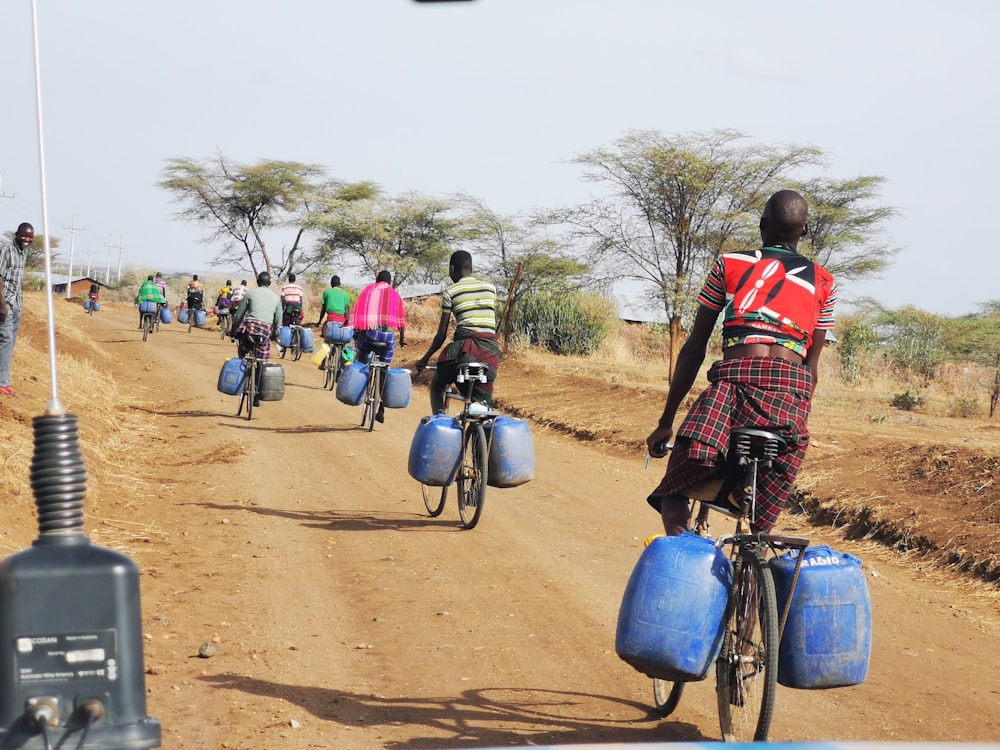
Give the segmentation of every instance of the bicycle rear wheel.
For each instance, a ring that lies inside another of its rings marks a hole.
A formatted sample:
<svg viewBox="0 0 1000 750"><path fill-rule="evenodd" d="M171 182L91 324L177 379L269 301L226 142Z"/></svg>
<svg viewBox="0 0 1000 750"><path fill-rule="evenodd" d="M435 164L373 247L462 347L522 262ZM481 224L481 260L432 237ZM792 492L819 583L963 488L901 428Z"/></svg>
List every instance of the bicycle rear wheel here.
<svg viewBox="0 0 1000 750"><path fill-rule="evenodd" d="M467 427L463 448L463 455L458 477L458 501L461 524L464 529L471 529L476 526L480 518L484 505L488 466L487 443L483 426L476 422Z"/></svg>
<svg viewBox="0 0 1000 750"><path fill-rule="evenodd" d="M247 396L247 413L246 420L251 420L255 402L257 395L257 371L258 365L255 361L247 370L247 384L246 388Z"/></svg>
<svg viewBox="0 0 1000 750"><path fill-rule="evenodd" d="M148 315L144 314L142 317L142 321L143 341L146 342L151 329L151 320Z"/></svg>
<svg viewBox="0 0 1000 750"><path fill-rule="evenodd" d="M373 431L375 419L380 402L380 389L379 385L381 368L372 366L370 369L366 392L365 407L362 418L361 425L363 427L367 426L369 432Z"/></svg>
<svg viewBox="0 0 1000 750"><path fill-rule="evenodd" d="M440 487L440 493L437 492L437 487L421 484L421 489L424 503L430 517L437 517L442 513L446 502L447 492L447 486Z"/></svg>
<svg viewBox="0 0 1000 750"><path fill-rule="evenodd" d="M682 681L672 681L653 678L653 691L655 708L659 716L663 717L667 717L676 709L683 692L686 683Z"/></svg>
<svg viewBox="0 0 1000 750"><path fill-rule="evenodd" d="M736 560L733 588L727 612L727 627L721 653L716 665L718 706L723 739L728 742L766 742L773 713L776 690L778 652L778 631L776 598L772 575L761 553L755 549L740 548Z"/></svg>
<svg viewBox="0 0 1000 750"><path fill-rule="evenodd" d="M293 361L298 361L302 355L302 336L301 329L296 329L293 331L292 348Z"/></svg>

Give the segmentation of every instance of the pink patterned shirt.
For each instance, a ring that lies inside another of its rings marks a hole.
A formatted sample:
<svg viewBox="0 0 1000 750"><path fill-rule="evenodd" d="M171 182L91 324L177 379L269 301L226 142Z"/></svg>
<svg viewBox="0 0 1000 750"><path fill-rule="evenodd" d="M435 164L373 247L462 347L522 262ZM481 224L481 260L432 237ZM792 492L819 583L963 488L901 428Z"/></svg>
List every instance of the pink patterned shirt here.
<svg viewBox="0 0 1000 750"><path fill-rule="evenodd" d="M357 330L376 330L382 327L390 329L405 328L405 313L403 301L398 292L385 282L377 282L363 289L351 310L352 325Z"/></svg>

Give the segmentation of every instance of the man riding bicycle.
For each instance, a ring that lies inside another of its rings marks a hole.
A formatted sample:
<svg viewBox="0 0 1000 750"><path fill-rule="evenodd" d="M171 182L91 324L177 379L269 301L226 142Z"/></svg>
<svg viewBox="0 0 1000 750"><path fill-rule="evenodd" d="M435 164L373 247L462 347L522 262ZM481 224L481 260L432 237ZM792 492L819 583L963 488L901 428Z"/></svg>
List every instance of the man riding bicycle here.
<svg viewBox="0 0 1000 750"><path fill-rule="evenodd" d="M353 309L353 317L356 354L356 362L367 362L372 350L372 344L386 344L385 350L379 354L384 362L391 362L395 352L396 341L393 330L399 328L400 334L399 346L403 346L403 334L406 324L404 304L399 294L390 284L392 276L388 270L382 270L377 274L376 282L365 287L359 295ZM375 418L379 423L384 422L384 404L381 404Z"/></svg>
<svg viewBox="0 0 1000 750"><path fill-rule="evenodd" d="M304 293L302 289L296 282L296 273L289 273L285 284L281 288L282 322L282 326L295 325L301 325L303 317L303 299Z"/></svg>
<svg viewBox="0 0 1000 750"><path fill-rule="evenodd" d="M277 339L278 329L281 323L282 311L280 297L269 288L271 281L270 274L265 271L257 275L257 288L247 292L233 311L233 339L238 345L238 356L243 357L252 349L256 359L267 362L270 358L270 341ZM259 380L263 369L258 369L257 393L259 394ZM254 406L259 406L259 395L254 400Z"/></svg>
<svg viewBox="0 0 1000 750"><path fill-rule="evenodd" d="M797 252L798 241L808 233L808 212L805 198L792 190L782 190L769 197L759 222L763 249L726 253L717 260L698 297L699 307L690 335L681 348L661 419L646 441L650 456L663 457L674 434L673 421L701 366L719 313L724 312L722 341L723 359L714 363L708 372L709 386L695 402L681 426L662 481L646 500L660 512L666 534L678 535L688 528L691 513L684 490L705 480L717 478L724 467L731 429L750 426L780 433L790 449L773 460L771 469L759 476L756 515L750 527L756 532L769 532L787 501L809 442L807 419L817 378L817 367L828 332L833 329L837 289L833 275Z"/></svg>
<svg viewBox="0 0 1000 750"><path fill-rule="evenodd" d="M189 314L194 314L203 308L204 300L204 284L199 279L198 275L194 274L188 285L186 300Z"/></svg>
<svg viewBox="0 0 1000 750"><path fill-rule="evenodd" d="M232 299L233 291L231 280L227 280L224 286L218 292L215 306L218 319L218 323L220 327L223 325L223 318L231 314Z"/></svg>
<svg viewBox="0 0 1000 750"><path fill-rule="evenodd" d="M157 303L157 310L162 305L166 304L166 300L159 287L155 282L154 276L150 275L142 284L135 299L135 304L140 307L140 317L138 329L142 329L143 316L147 313L141 311L141 303L146 302L153 302Z"/></svg>
<svg viewBox="0 0 1000 750"><path fill-rule="evenodd" d="M448 385L455 383L460 365L478 361L486 366L487 383L475 382L473 388L473 400L491 405L494 383L499 365L500 350L496 332L496 290L493 284L473 276L472 257L467 251L457 251L450 256L449 275L453 283L442 292L441 314L438 329L426 354L415 362L416 373L421 372L446 339L451 316L455 318L456 328L453 342L440 355L430 389L431 412L437 414L445 410L445 393Z"/></svg>

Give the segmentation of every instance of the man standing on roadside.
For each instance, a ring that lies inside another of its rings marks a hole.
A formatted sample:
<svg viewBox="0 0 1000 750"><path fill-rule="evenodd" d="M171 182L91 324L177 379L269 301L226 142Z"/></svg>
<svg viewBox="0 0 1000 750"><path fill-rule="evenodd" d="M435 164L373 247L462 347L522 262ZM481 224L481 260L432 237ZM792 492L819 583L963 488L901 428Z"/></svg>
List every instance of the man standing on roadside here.
<svg viewBox="0 0 1000 750"><path fill-rule="evenodd" d="M439 413L445 409L445 392L448 385L455 382L460 364L471 362L479 362L487 366L487 383L474 383L473 400L492 405L493 386L499 365L500 349L496 334L496 289L492 283L473 277L472 256L466 251L457 251L450 256L449 275L453 283L445 289L442 295L441 315L438 329L426 354L414 363L417 374L426 367L430 358L446 340L450 320L453 315L456 322L454 340L439 357L435 374L430 387L431 413Z"/></svg>
<svg viewBox="0 0 1000 750"><path fill-rule="evenodd" d="M34 239L34 230L31 224L26 222L19 225L11 241L4 240L0 241L0 395L15 397L16 393L11 384L11 368L14 348L19 331L23 308L23 280L28 248Z"/></svg>
<svg viewBox="0 0 1000 750"><path fill-rule="evenodd" d="M709 339L719 314L723 312L722 357L708 371L709 386L694 403L678 431L663 480L646 500L660 512L666 535L678 535L688 527L691 513L685 490L705 480L717 478L724 467L732 428L752 427L777 432L786 440L788 451L774 459L771 468L758 477L758 501L751 527L754 532L768 532L774 525L790 494L809 442L807 422L817 378L817 369L828 331L833 329L837 291L833 275L797 252L798 243L808 232L806 199L792 190L782 190L769 197L759 222L762 249L726 253L716 261L698 297L699 308L689 337L682 346L659 423L646 440L650 456L663 457L674 434L673 422L705 359Z"/></svg>
<svg viewBox="0 0 1000 750"><path fill-rule="evenodd" d="M388 344L381 356L382 361L391 362L395 351L395 340L393 329L400 329L400 345L403 345L403 337L405 329L405 311L403 301L399 294L390 284L392 276L388 270L383 270L378 273L375 283L363 288L353 308L354 331L356 350L356 361L366 362L372 350L371 343L382 342ZM384 403L374 418L380 422L384 422Z"/></svg>

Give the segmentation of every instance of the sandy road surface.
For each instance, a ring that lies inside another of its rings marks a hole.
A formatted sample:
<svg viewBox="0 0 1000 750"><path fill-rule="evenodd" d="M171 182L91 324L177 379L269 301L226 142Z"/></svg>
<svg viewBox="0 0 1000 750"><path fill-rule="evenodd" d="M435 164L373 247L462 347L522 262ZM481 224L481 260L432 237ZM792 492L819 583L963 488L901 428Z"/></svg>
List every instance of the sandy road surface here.
<svg viewBox="0 0 1000 750"><path fill-rule="evenodd" d="M84 323L122 388L145 402L148 439L135 447L135 470L149 479L129 507L152 528L146 541L130 550L141 570L149 711L162 722L165 748L450 748L572 743L718 740L712 679L690 686L676 714L663 721L650 715L650 682L614 655L614 631L622 590L646 536L658 530L658 519L642 501L662 468L643 470L640 455L627 460L533 426L538 478L518 489L490 489L479 528L461 532L453 498L440 518L427 517L417 484L405 472L408 447L419 418L427 412L426 389L417 386L411 407L394 411L370 434L356 428L362 411L342 404L322 388L322 375L307 359L285 363L287 388L282 403L265 403L250 422L233 417L237 401L215 391L219 366L235 348L212 331L169 325L143 345L133 310L110 305ZM877 549L858 546L792 520L796 531L862 557L869 575L875 623L870 677L863 686L811 693L780 688L772 740L1000 740L1000 688L995 651L999 630L996 604ZM424 351L418 340L396 358L404 366ZM197 658L198 647L211 640L217 649L212 659Z"/></svg>

